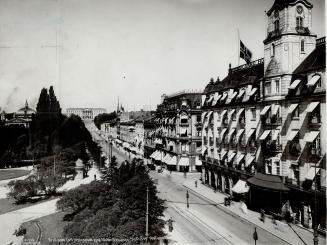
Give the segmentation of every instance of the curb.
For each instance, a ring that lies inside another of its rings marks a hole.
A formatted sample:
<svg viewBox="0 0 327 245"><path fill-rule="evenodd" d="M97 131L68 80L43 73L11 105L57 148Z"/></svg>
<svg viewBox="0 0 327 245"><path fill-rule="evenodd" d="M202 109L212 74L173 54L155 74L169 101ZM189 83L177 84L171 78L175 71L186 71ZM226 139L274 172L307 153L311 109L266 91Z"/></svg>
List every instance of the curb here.
<svg viewBox="0 0 327 245"><path fill-rule="evenodd" d="M228 214L243 221L244 222L248 223L256 227L259 227L272 235L282 240L288 244L292 245L293 244L283 238L273 233L267 229L256 224L249 220L248 220L241 216L226 208L225 208L220 204L213 201L201 194L193 190L184 184L183 185L183 186L200 197L201 198L206 200L210 202L215 204L216 207Z"/></svg>

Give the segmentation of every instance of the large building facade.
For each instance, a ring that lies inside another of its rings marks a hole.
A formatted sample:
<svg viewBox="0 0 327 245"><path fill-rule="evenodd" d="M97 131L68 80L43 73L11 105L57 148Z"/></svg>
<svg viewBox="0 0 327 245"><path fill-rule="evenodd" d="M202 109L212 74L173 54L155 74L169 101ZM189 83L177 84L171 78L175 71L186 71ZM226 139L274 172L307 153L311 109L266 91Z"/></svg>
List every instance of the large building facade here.
<svg viewBox="0 0 327 245"><path fill-rule="evenodd" d="M157 107L156 116L154 120L155 129L147 134L146 143L154 145L156 150L150 157L160 164L162 165L166 165L168 169L180 171L195 171L201 168L202 163L199 159L199 155L201 154L201 100L201 91L183 91L170 95L162 95L162 103Z"/></svg>
<svg viewBox="0 0 327 245"><path fill-rule="evenodd" d="M100 114L106 113L106 109L102 108L67 108L67 115L68 117L73 114L78 116L83 120L94 120L94 118Z"/></svg>
<svg viewBox="0 0 327 245"><path fill-rule="evenodd" d="M250 187L247 196L248 206L255 209L264 208L278 212L285 203L289 201L298 221L310 227L314 218L312 214L314 204L313 197L314 190L318 192L317 199L319 210L317 223L325 228L326 188L326 151L326 121L325 38L317 38L310 30L312 18L312 4L304 0L276 1L267 13L268 22L267 27L267 36L264 41L264 58L236 68L229 68L228 76L221 81L211 81L207 86L204 93L202 106L203 110L202 116L203 170L202 177L205 183L226 193L246 192L249 188L240 189L238 182L246 183Z"/></svg>

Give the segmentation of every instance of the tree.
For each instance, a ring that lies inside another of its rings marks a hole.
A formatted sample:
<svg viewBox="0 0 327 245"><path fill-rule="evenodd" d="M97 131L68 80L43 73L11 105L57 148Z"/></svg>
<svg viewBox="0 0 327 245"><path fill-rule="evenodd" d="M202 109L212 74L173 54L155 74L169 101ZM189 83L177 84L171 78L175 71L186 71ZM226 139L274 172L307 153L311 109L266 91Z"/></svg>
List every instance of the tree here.
<svg viewBox="0 0 327 245"><path fill-rule="evenodd" d="M9 189L10 187L10 192L8 193L8 197L13 197L16 201L16 203L23 203L33 196L35 196L37 193L41 188L41 184L37 180L35 176L31 176L23 180L13 180L8 183Z"/></svg>
<svg viewBox="0 0 327 245"><path fill-rule="evenodd" d="M100 129L102 123L111 121L117 118L117 113L114 111L115 112L107 113L100 114L94 118L94 122L97 128Z"/></svg>
<svg viewBox="0 0 327 245"><path fill-rule="evenodd" d="M101 181L93 181L91 184L82 186L64 193L62 197L57 203L57 209L71 210L73 214L72 222L65 226L63 234L64 237L71 237L88 238L92 237L123 238L144 238L145 234L145 229L146 187L149 191L150 206L149 204L150 216L149 222L150 228L150 236L155 236L159 237L164 235L163 228L165 223L162 219L164 208L163 204L164 202L157 197L157 192L156 187L146 171L144 166L135 162L131 163L127 162L114 169L115 173L115 185L113 185L112 175L107 176Z"/></svg>

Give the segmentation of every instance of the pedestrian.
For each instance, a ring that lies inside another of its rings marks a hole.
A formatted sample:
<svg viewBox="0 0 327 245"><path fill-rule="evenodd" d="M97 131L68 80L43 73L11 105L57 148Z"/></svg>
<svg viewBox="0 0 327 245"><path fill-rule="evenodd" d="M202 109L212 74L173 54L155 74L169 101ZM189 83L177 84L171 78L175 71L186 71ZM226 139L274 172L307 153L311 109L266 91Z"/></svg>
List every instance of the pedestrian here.
<svg viewBox="0 0 327 245"><path fill-rule="evenodd" d="M265 222L265 213L264 209L261 209L261 218L260 218L263 223Z"/></svg>
<svg viewBox="0 0 327 245"><path fill-rule="evenodd" d="M195 180L195 186L197 189L197 180Z"/></svg>

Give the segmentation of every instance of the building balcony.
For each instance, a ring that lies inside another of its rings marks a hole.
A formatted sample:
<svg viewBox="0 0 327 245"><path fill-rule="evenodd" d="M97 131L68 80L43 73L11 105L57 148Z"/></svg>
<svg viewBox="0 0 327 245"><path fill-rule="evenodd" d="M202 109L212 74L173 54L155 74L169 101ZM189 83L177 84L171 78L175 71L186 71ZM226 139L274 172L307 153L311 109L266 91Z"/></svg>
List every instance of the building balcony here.
<svg viewBox="0 0 327 245"><path fill-rule="evenodd" d="M179 126L182 127L188 127L189 125L188 121L187 123L180 123Z"/></svg>
<svg viewBox="0 0 327 245"><path fill-rule="evenodd" d="M210 146L213 146L214 145L214 141L212 140L210 140L209 143Z"/></svg>
<svg viewBox="0 0 327 245"><path fill-rule="evenodd" d="M318 147L311 147L310 152L311 156L318 157L322 156L321 155L321 149Z"/></svg>
<svg viewBox="0 0 327 245"><path fill-rule="evenodd" d="M301 151L301 147L299 143L297 142L291 142L291 144L289 146L289 151L290 155L295 156L296 156L296 157L300 155Z"/></svg>
<svg viewBox="0 0 327 245"><path fill-rule="evenodd" d="M321 122L321 118L320 115L313 115L315 116L310 116L308 122L310 126L320 126Z"/></svg>
<svg viewBox="0 0 327 245"><path fill-rule="evenodd" d="M202 122L201 121L199 122L195 122L195 126L197 127L202 126Z"/></svg>
<svg viewBox="0 0 327 245"><path fill-rule="evenodd" d="M265 126L278 126L282 125L282 118L280 117L270 117L266 118L262 118L262 121Z"/></svg>
<svg viewBox="0 0 327 245"><path fill-rule="evenodd" d="M295 28L296 32L300 34L310 34L310 31L308 27L298 26L296 27Z"/></svg>
<svg viewBox="0 0 327 245"><path fill-rule="evenodd" d="M282 146L281 144L277 144L272 142L273 143L266 142L268 143L264 143L263 142L262 147L265 153L270 155L272 154L276 154L281 152L282 150Z"/></svg>

